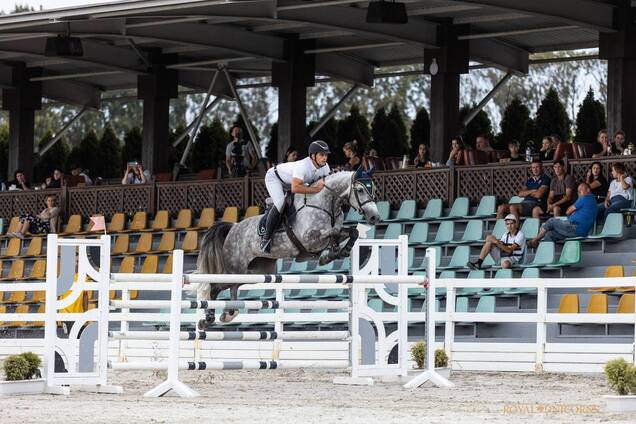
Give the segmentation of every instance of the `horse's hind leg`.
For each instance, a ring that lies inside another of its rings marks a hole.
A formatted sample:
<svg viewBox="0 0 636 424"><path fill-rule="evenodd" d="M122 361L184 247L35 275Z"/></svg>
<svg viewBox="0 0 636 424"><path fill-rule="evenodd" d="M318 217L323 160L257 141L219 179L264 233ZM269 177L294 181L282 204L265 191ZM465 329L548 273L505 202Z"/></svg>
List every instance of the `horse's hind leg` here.
<svg viewBox="0 0 636 424"><path fill-rule="evenodd" d="M204 286L208 286L199 291L199 300L213 300L217 299L218 295L225 287L219 285L207 284L202 284L198 287ZM214 323L215 319L215 314L214 309L205 309L205 318L198 321L198 329L201 331L205 331L210 325Z"/></svg>
<svg viewBox="0 0 636 424"><path fill-rule="evenodd" d="M220 322L228 323L234 320L238 316L239 312L237 309L228 309L223 312L220 317ZM230 298L232 301L237 300L238 296L238 291L239 285L235 284L235 285L230 286Z"/></svg>

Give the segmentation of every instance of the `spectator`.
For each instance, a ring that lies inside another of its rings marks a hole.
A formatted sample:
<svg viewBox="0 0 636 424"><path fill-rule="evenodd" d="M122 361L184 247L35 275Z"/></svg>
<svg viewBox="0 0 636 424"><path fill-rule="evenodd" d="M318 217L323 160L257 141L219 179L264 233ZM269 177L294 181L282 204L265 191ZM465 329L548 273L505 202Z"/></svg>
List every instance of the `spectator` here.
<svg viewBox="0 0 636 424"><path fill-rule="evenodd" d="M20 226L18 231L7 234L12 237L16 237L22 239L27 232L34 234L44 234L56 232L58 217L60 213L60 208L56 204L56 198L53 194L46 197L46 208L36 216L29 214L20 215Z"/></svg>
<svg viewBox="0 0 636 424"><path fill-rule="evenodd" d="M461 136L457 136L451 139L451 151L448 159L446 163L447 166L458 166L465 165L465 160L464 156L465 150L465 146L463 140Z"/></svg>
<svg viewBox="0 0 636 424"><path fill-rule="evenodd" d="M423 167L429 168L433 166L430 160L430 153L429 149L427 145L423 143L419 144L417 153L414 159L414 164L416 168L425 168Z"/></svg>
<svg viewBox="0 0 636 424"><path fill-rule="evenodd" d="M607 179L603 176L602 171L602 166L600 162L594 162L589 169L586 174L585 181L590 187L592 193L595 197L597 199L597 203L603 203L605 199L609 186Z"/></svg>
<svg viewBox="0 0 636 424"><path fill-rule="evenodd" d="M379 158L377 150L373 148L370 148L368 151L367 156L373 158Z"/></svg>
<svg viewBox="0 0 636 424"><path fill-rule="evenodd" d="M524 157L520 155L520 144L517 140L513 140L508 143L508 149L510 153L510 158L509 156L508 161L513 162L521 162L526 161Z"/></svg>
<svg viewBox="0 0 636 424"><path fill-rule="evenodd" d="M343 145L343 152L347 160L344 166L345 170L353 171L357 171L360 167L362 163L358 150L357 141L353 140L352 142L348 142Z"/></svg>
<svg viewBox="0 0 636 424"><path fill-rule="evenodd" d="M523 188L518 192L518 196L523 198L522 202L518 204L505 204L499 205L497 212L497 219L503 218L506 214L511 213L515 216L518 223L520 215L539 218L543 212L542 211L547 209L546 205L548 192L552 180L544 173L541 161L535 158L530 165L531 175L526 182Z"/></svg>
<svg viewBox="0 0 636 424"><path fill-rule="evenodd" d="M552 147L554 151L555 151L562 142L562 140L560 136L558 134L554 133L550 135L550 137L552 141Z"/></svg>
<svg viewBox="0 0 636 424"><path fill-rule="evenodd" d="M495 150L490 146L490 138L487 134L483 133L485 134L481 134L476 137L476 150L482 151L485 152L491 152Z"/></svg>
<svg viewBox="0 0 636 424"><path fill-rule="evenodd" d="M53 176L46 179L43 189L52 189L61 188L66 185L64 175L59 168L55 168L53 172Z"/></svg>
<svg viewBox="0 0 636 424"><path fill-rule="evenodd" d="M612 177L614 178L611 182L604 202L598 205L599 215L603 213L605 218L611 213L618 212L622 209L631 207L633 196L632 187L633 189L633 181L631 177L627 175L625 167L622 163L614 163L612 166Z"/></svg>
<svg viewBox="0 0 636 424"><path fill-rule="evenodd" d="M625 149L626 145L625 133L621 130L617 130L614 135L613 146L614 153L615 152L622 155Z"/></svg>
<svg viewBox="0 0 636 424"><path fill-rule="evenodd" d="M545 136L542 140L542 144L541 148L539 152L539 158L542 162L547 161L552 161L553 159L555 150L553 144L554 144L553 140L551 136Z"/></svg>
<svg viewBox="0 0 636 424"><path fill-rule="evenodd" d="M31 184L26 180L26 176L22 170L19 169L14 172L14 180L7 183L8 190L31 190Z"/></svg>
<svg viewBox="0 0 636 424"><path fill-rule="evenodd" d="M283 160L283 163L290 162L295 162L297 159L297 151L294 147L289 147L285 153L285 156Z"/></svg>
<svg viewBox="0 0 636 424"><path fill-rule="evenodd" d="M71 171L71 175L78 177L78 176L83 178L84 180L85 185L92 185L93 183L91 179L84 170L80 167L75 166Z"/></svg>
<svg viewBox="0 0 636 424"><path fill-rule="evenodd" d="M123 184L145 184L150 182L151 178L149 172L143 169L142 165L135 161L127 162L127 167L121 182Z"/></svg>
<svg viewBox="0 0 636 424"><path fill-rule="evenodd" d="M593 147L593 153L592 157L596 158L613 155L612 147L610 143L608 134L607 130L603 129L598 132L597 139L597 143Z"/></svg>
<svg viewBox="0 0 636 424"><path fill-rule="evenodd" d="M561 216L563 211L566 211L574 201L574 193L576 189L576 183L574 179L571 175L567 174L564 162L561 160L554 161L553 168L556 177L551 179L549 195L547 201L547 207L544 213L553 215L555 217Z"/></svg>
<svg viewBox="0 0 636 424"><path fill-rule="evenodd" d="M523 232L519 231L517 218L512 214L508 214L504 219L507 230L498 241L492 233L488 235L480 253L478 260L474 262L468 262L467 267L474 270L480 269L486 256L495 248L497 248L498 256L500 256L500 261L501 267L507 269L519 263L522 259L525 252L526 241Z"/></svg>
<svg viewBox="0 0 636 424"><path fill-rule="evenodd" d="M576 202L567 209L566 214L568 217L567 221L559 218L551 218L543 224L539 232L536 237L528 242L528 247L536 247L541 240L550 241L557 241L572 237L586 237L595 222L598 210L594 196L591 194L589 185L585 182L578 185L578 198Z"/></svg>
<svg viewBox="0 0 636 424"><path fill-rule="evenodd" d="M252 164L256 162L256 157L255 153L248 142L242 138L242 129L238 126L234 126L231 130L232 139L226 147L225 158L225 163L230 177L242 177L246 175L246 170L250 168Z"/></svg>

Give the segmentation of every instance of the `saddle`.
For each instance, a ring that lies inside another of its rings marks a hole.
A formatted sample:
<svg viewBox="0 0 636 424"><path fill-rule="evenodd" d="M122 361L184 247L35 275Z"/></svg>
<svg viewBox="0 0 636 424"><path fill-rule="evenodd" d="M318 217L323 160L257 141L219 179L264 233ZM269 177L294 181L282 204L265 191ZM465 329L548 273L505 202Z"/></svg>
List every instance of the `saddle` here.
<svg viewBox="0 0 636 424"><path fill-rule="evenodd" d="M294 193L288 192L285 197L285 200L278 227L275 229L275 233L286 231L286 226L291 226L295 221L297 212L294 203ZM269 213L274 206L272 205L266 209L262 217L259 221L257 228L257 234L260 238L265 234L266 224Z"/></svg>

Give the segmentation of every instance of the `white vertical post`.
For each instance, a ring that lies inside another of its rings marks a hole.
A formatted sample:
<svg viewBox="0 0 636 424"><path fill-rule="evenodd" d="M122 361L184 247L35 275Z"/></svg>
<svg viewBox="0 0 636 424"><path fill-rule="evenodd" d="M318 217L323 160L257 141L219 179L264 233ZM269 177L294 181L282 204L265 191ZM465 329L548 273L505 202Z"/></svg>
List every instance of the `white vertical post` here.
<svg viewBox="0 0 636 424"><path fill-rule="evenodd" d="M278 360L280 355L280 351L282 347L282 342L281 337L283 333L283 324L282 317L283 319L284 310L280 307L274 310L274 330L277 334L277 337L274 341L273 345L272 360ZM275 297L276 301L280 304L284 301L284 290L278 285L275 289Z"/></svg>
<svg viewBox="0 0 636 424"><path fill-rule="evenodd" d="M351 313L349 314L350 348L351 376L354 379L359 378L359 366L361 351L361 343L359 331L360 306L359 303L362 291L366 290L365 288L356 284L351 284L349 291ZM360 251L359 253L360 244L356 241L351 252L352 275L360 275Z"/></svg>
<svg viewBox="0 0 636 424"><path fill-rule="evenodd" d="M120 331L124 332L128 332L129 328L129 324L125 317L127 313L131 312L129 307L122 307L121 309L122 317L120 323ZM126 348L127 348L127 339L119 339L119 362L127 362ZM124 303L131 300L130 292L126 286L123 286L121 293L121 298Z"/></svg>
<svg viewBox="0 0 636 424"><path fill-rule="evenodd" d="M452 355L455 332L455 323L454 318L456 303L456 290L453 284L448 284L446 291L446 313L444 343L444 348L449 360L449 366L452 362Z"/></svg>
<svg viewBox="0 0 636 424"><path fill-rule="evenodd" d="M109 301L111 248L109 235L102 235L100 238L101 243L100 248L100 270L99 268L100 277L98 297L98 333L99 358L98 366L100 379L99 386L107 386L108 360L108 337L109 315Z"/></svg>
<svg viewBox="0 0 636 424"><path fill-rule="evenodd" d="M404 376L408 375L409 352L408 345L408 316L409 312L408 307L408 286L404 284L398 284L398 340L399 366L400 370L399 375ZM401 234L398 238L399 242L397 255L398 275L408 275L408 236Z"/></svg>
<svg viewBox="0 0 636 424"><path fill-rule="evenodd" d="M537 305L536 338L535 372L543 372L543 360L545 348L546 336L546 324L547 302L547 290L542 284L537 286Z"/></svg>

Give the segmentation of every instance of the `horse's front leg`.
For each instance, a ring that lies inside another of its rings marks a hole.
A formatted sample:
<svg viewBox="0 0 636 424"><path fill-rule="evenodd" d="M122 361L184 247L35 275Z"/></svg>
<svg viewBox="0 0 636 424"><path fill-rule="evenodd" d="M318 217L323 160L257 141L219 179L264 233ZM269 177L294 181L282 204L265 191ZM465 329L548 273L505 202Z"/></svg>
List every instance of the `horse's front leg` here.
<svg viewBox="0 0 636 424"><path fill-rule="evenodd" d="M354 227L344 229L343 227L342 232L346 234L346 238L348 238L347 242L343 248L339 250L338 254L338 258L344 258L349 256L352 249L359 236L359 231Z"/></svg>
<svg viewBox="0 0 636 424"><path fill-rule="evenodd" d="M327 255L320 256L319 265L324 265L332 261L349 255L350 253L342 254L343 250L349 246L348 251L349 252L358 236L358 231L354 228L341 228L332 235L330 242L330 249ZM341 250L340 246L341 242L347 239L349 239L348 243ZM355 236L351 242L353 232Z"/></svg>
<svg viewBox="0 0 636 424"><path fill-rule="evenodd" d="M227 309L222 313L220 317L220 321L224 323L228 323L234 320L238 315L239 311L236 309ZM238 291L239 285L235 284L230 286L230 297L231 301L236 301L238 298Z"/></svg>
<svg viewBox="0 0 636 424"><path fill-rule="evenodd" d="M201 283L199 286L197 300L212 300L217 298L218 292L218 286L207 284ZM206 309L204 318L198 321L197 328L201 331L205 331L208 327L214 323L215 319L215 314L214 309Z"/></svg>

